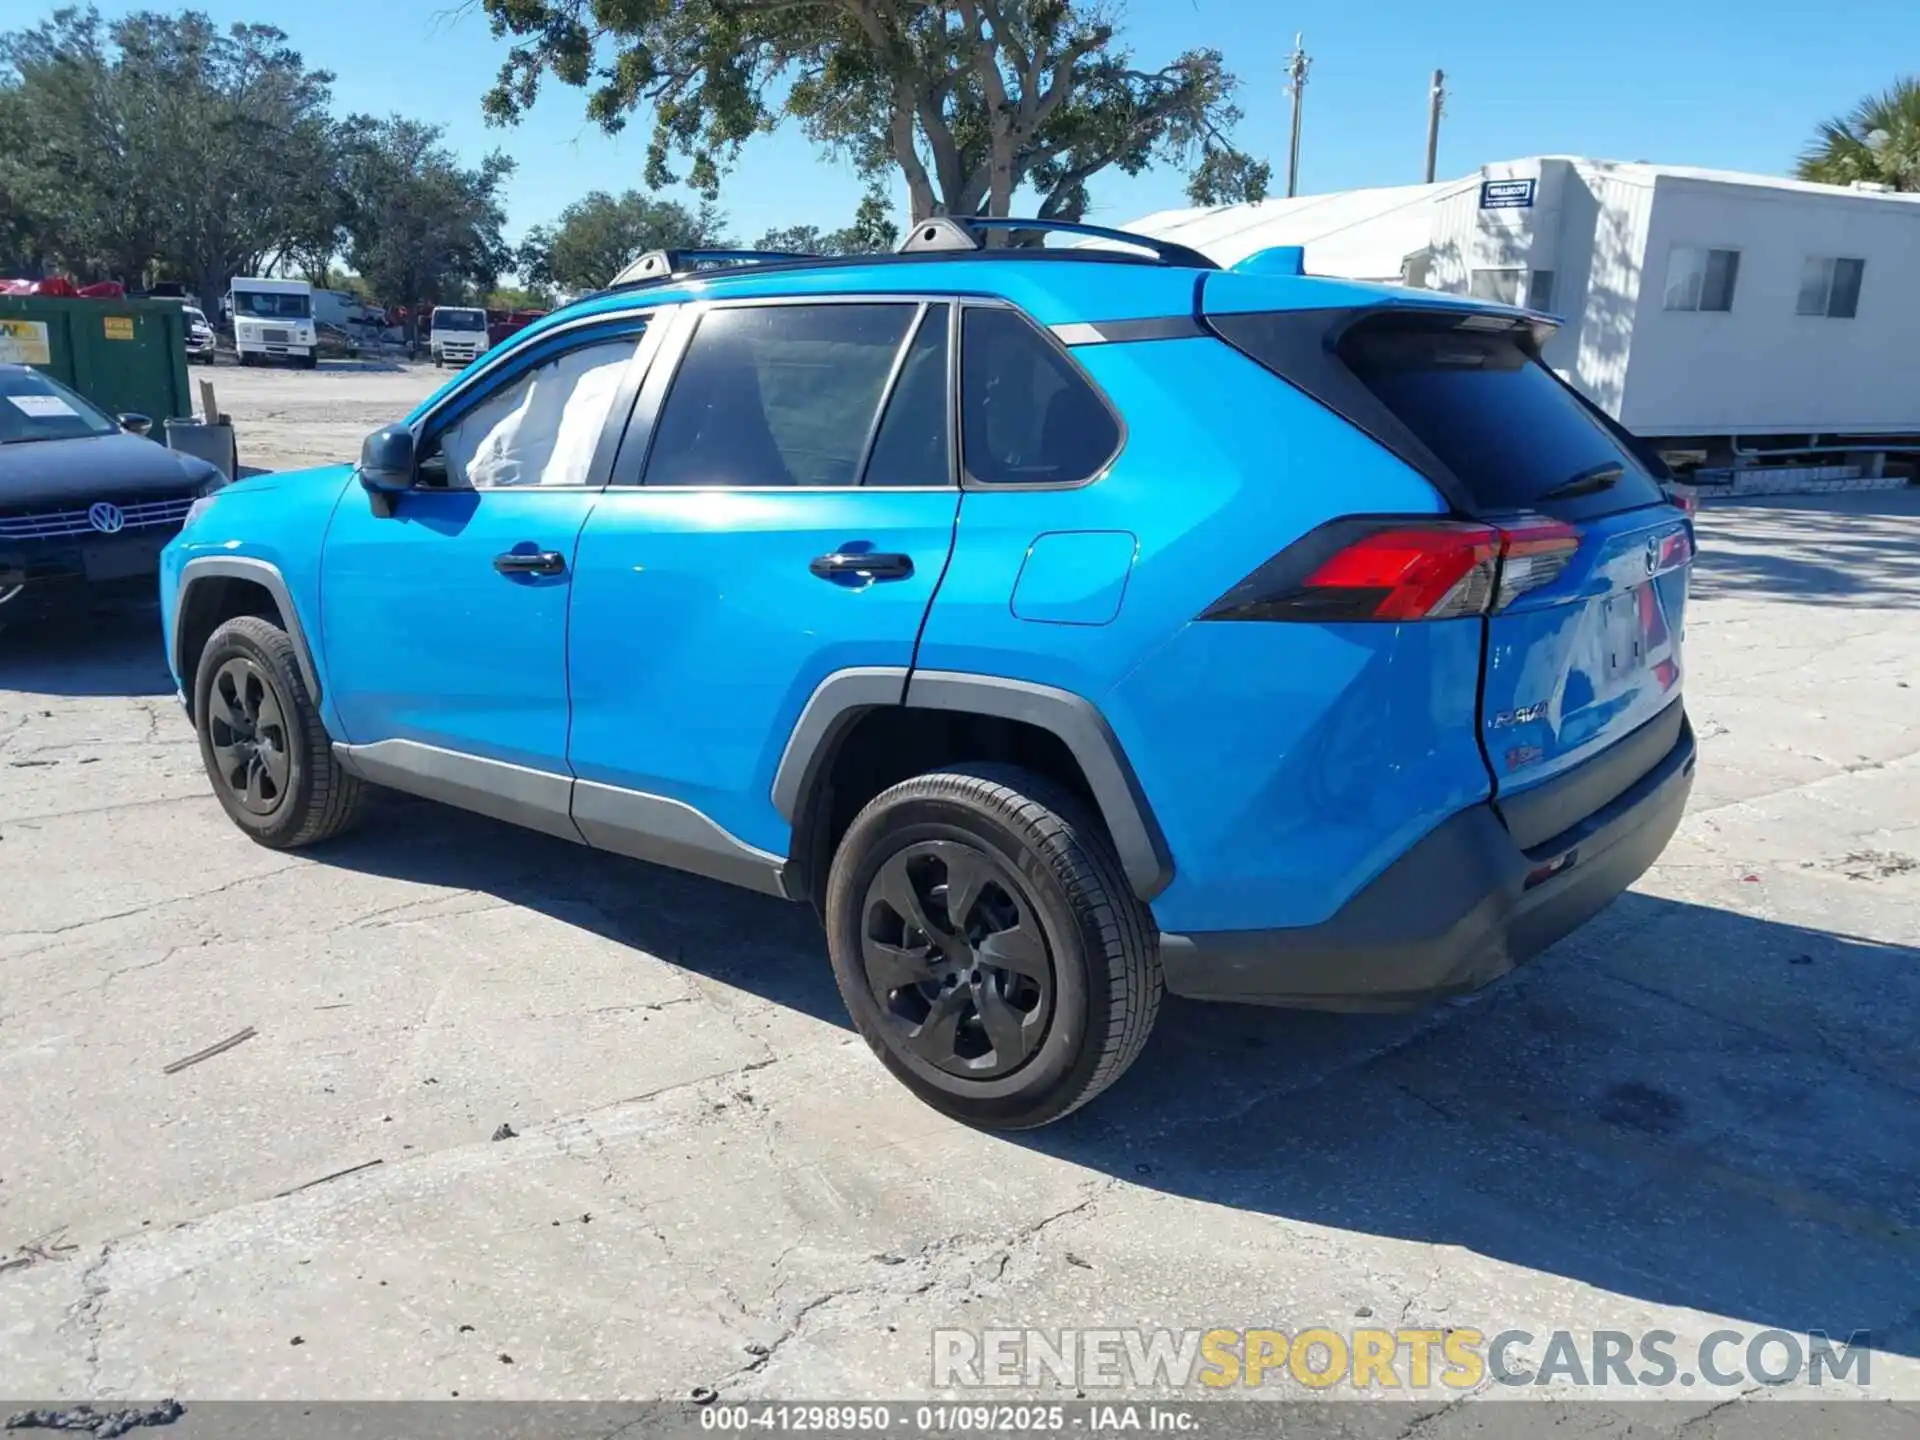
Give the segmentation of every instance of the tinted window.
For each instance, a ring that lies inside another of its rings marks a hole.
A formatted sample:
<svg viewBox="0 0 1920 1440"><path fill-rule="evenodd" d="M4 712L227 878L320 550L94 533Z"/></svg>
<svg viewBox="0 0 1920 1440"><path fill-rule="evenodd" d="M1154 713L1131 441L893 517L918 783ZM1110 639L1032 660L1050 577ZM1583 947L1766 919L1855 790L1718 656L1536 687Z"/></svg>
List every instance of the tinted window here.
<svg viewBox="0 0 1920 1440"><path fill-rule="evenodd" d="M592 462L615 396L640 340L636 334L566 352L495 387L432 439L428 453L442 456L448 485L457 488L493 488L589 484Z"/></svg>
<svg viewBox="0 0 1920 1440"><path fill-rule="evenodd" d="M951 483L947 348L949 313L946 305L930 308L914 337L884 415L862 483L871 486L945 486Z"/></svg>
<svg viewBox="0 0 1920 1440"><path fill-rule="evenodd" d="M722 308L703 317L674 379L655 431L645 483L658 486L837 486L853 484L888 379L918 307L900 304L844 304Z"/></svg>
<svg viewBox="0 0 1920 1440"><path fill-rule="evenodd" d="M962 432L965 472L975 480L997 484L1071 484L1092 478L1111 460L1120 443L1119 426L1110 410L1070 361L1015 311L994 307L969 307L964 314L962 352Z"/></svg>
<svg viewBox="0 0 1920 1440"><path fill-rule="evenodd" d="M1489 510L1543 507L1563 516L1604 513L1659 502L1662 493L1637 461L1566 386L1507 334L1460 330L1456 316L1437 322L1406 320L1357 327L1342 344L1341 355L1364 383L1468 488L1478 507Z"/></svg>
<svg viewBox="0 0 1920 1440"><path fill-rule="evenodd" d="M117 432L117 424L85 400L35 370L0 366L0 445L106 435Z"/></svg>

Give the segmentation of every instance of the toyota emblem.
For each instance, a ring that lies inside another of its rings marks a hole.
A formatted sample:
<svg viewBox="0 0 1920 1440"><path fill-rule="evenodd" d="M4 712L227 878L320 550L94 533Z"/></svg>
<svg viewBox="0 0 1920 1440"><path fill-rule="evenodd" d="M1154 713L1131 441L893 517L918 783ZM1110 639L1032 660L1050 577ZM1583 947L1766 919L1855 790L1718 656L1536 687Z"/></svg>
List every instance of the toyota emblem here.
<svg viewBox="0 0 1920 1440"><path fill-rule="evenodd" d="M89 523L97 532L111 534L119 532L125 524L125 515L119 507L109 502L95 502L87 511Z"/></svg>

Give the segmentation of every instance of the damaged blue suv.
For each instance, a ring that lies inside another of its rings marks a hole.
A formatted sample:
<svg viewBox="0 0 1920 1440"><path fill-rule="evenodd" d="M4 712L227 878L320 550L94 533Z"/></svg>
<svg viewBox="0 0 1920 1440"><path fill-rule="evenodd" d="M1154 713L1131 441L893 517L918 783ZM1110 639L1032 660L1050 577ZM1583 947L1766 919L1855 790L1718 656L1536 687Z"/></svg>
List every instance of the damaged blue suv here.
<svg viewBox="0 0 1920 1440"><path fill-rule="evenodd" d="M1631 439L1541 362L1549 318L1441 294L1304 276L1297 251L1269 251L1226 271L1177 244L1042 222L938 219L918 224L897 256L838 259L656 252L613 286L523 331L365 445L359 465L255 477L202 501L163 559L167 648L220 804L260 844L299 847L344 831L373 784L430 797L574 841L815 905L852 1021L890 1070L930 1105L977 1125L1024 1128L1062 1117L1116 1080L1144 1046L1163 994L1332 1009L1397 1008L1482 985L1582 923L1645 871L1676 829L1696 756L1682 701L1681 640L1693 531ZM1000 246L995 228L1068 231L1071 248Z"/></svg>

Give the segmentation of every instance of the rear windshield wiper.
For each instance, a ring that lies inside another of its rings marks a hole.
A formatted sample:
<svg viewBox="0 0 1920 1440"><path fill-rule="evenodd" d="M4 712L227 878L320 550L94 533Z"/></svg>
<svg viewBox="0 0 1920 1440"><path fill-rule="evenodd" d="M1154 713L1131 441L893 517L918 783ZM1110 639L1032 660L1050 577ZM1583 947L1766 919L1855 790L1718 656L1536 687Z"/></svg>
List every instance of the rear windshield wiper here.
<svg viewBox="0 0 1920 1440"><path fill-rule="evenodd" d="M1600 492L1610 488L1624 477L1625 467L1617 463L1608 462L1578 473L1536 498L1544 501L1576 498Z"/></svg>

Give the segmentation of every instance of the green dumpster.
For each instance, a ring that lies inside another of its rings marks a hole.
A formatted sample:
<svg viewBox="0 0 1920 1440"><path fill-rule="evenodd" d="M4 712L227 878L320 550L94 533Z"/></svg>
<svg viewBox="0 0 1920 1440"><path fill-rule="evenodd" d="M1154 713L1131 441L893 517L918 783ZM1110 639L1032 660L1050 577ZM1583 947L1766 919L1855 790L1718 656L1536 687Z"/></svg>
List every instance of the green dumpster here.
<svg viewBox="0 0 1920 1440"><path fill-rule="evenodd" d="M0 363L25 363L41 368L111 414L138 412L154 419L156 439L166 418L190 416L193 410L185 353L185 320L179 300L116 300L0 295Z"/></svg>

